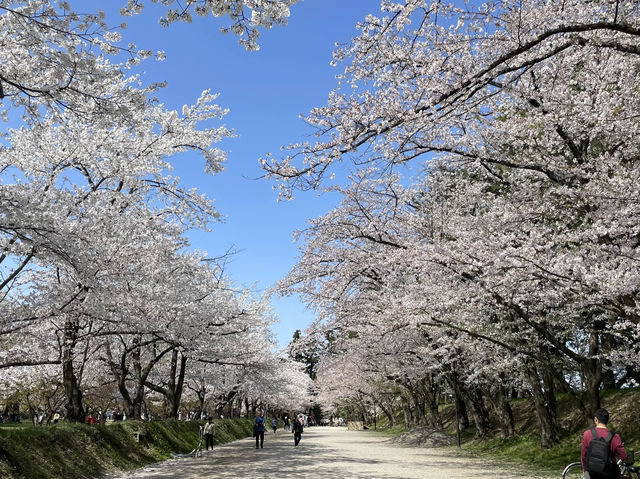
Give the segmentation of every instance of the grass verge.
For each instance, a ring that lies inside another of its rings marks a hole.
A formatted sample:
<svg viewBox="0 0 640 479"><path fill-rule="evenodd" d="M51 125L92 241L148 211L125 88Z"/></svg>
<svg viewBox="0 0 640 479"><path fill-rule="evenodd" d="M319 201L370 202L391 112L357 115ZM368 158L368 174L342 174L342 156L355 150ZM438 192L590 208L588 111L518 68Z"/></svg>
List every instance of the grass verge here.
<svg viewBox="0 0 640 479"><path fill-rule="evenodd" d="M63 423L48 427L0 427L0 476L4 479L81 479L96 478L108 473L126 471L169 458L171 453L188 453L197 446L199 426L203 425L204 421L188 421L166 420L152 422L126 421L105 425L67 424ZM215 444L228 442L252 435L252 422L247 419L216 420Z"/></svg>
<svg viewBox="0 0 640 479"><path fill-rule="evenodd" d="M446 447L453 454L462 454L490 459L525 467L536 471L559 475L567 464L580 460L580 445L583 433L590 425L580 412L575 400L567 395L561 395L557 398L561 437L560 442L551 449L541 449L534 412L531 402L527 400L519 400L511 402L516 423L517 437L503 439L496 425L487 438L474 439L475 431L473 425L461 433L461 448ZM640 405L640 388L602 392L602 406L609 410L611 417L610 428L620 434L627 450L640 451L640 417L638 409ZM396 436L406 431L402 417L398 417L397 426L390 428L387 419L378 420L376 432ZM455 410L451 405L444 405L441 411L446 431L451 434L455 434Z"/></svg>

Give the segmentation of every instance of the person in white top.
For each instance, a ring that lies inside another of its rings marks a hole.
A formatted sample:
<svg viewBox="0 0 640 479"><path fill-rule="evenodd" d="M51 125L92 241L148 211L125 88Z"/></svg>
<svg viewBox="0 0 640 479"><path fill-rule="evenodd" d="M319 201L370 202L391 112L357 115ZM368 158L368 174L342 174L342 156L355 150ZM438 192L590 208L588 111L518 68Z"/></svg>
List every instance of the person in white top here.
<svg viewBox="0 0 640 479"><path fill-rule="evenodd" d="M213 449L213 443L215 432L215 425L212 419L208 418L206 423L204 427L205 440L206 450Z"/></svg>

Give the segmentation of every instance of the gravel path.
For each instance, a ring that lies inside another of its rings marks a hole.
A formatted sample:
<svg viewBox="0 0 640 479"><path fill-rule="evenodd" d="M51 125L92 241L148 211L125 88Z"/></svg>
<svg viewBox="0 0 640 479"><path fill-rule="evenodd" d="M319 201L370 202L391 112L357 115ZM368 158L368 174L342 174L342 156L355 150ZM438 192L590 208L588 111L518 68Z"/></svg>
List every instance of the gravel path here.
<svg viewBox="0 0 640 479"><path fill-rule="evenodd" d="M305 429L300 446L294 448L292 434L281 430L275 435L266 433L264 449L256 450L254 440L249 438L218 446L212 451L204 452L202 457L170 460L121 476L116 479L139 479L143 478L162 479L266 479L310 478L315 479L401 479L512 478L549 479L560 476L536 475L530 471L506 470L478 459L450 457L446 450L438 449L397 447L390 445L384 437L371 433L326 427Z"/></svg>

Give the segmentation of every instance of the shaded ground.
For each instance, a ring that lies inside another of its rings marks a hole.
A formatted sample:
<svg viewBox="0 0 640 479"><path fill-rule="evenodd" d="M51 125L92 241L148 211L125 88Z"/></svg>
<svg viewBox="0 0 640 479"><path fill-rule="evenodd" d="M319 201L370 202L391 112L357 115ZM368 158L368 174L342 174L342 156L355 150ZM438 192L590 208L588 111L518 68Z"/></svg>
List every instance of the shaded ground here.
<svg viewBox="0 0 640 479"><path fill-rule="evenodd" d="M437 430L427 427L419 427L400 435L394 437L389 441L393 444L401 447L406 446L429 447L448 446L455 444L455 437L447 434L445 431Z"/></svg>
<svg viewBox="0 0 640 479"><path fill-rule="evenodd" d="M223 479L256 478L373 479L410 479L431 478L435 479L478 478L524 478L549 479L556 476L538 475L529 471L501 468L482 460L447 456L447 450L437 449L401 447L392 445L387 438L360 431L349 431L343 428L306 428L299 447L294 448L292 434L281 430L275 435L268 433L265 438L265 448L256 450L254 440L249 438L218 446L213 451L205 452L201 458L174 459L121 476L109 476L113 479L185 479L218 478Z"/></svg>

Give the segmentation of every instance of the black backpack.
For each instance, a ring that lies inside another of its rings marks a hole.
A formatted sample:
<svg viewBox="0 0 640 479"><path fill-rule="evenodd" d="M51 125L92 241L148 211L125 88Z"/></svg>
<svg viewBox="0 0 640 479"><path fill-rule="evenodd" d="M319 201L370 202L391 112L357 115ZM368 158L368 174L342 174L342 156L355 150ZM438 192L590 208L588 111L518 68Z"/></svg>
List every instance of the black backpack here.
<svg viewBox="0 0 640 479"><path fill-rule="evenodd" d="M614 435L614 431L610 431L606 437L602 438L598 436L595 428L591 428L591 431L593 438L589 444L587 450L585 469L590 472L599 473L603 473L607 470L607 465L610 461L610 443Z"/></svg>

